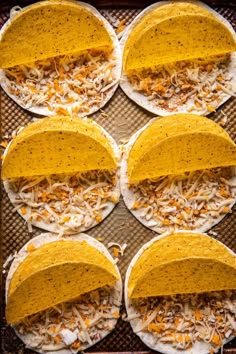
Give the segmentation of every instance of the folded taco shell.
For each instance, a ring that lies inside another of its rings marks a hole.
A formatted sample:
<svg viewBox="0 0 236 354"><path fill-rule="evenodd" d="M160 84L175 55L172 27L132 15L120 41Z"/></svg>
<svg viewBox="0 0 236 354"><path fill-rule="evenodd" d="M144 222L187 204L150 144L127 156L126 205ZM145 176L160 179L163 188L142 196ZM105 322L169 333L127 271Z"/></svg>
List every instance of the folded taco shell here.
<svg viewBox="0 0 236 354"><path fill-rule="evenodd" d="M198 58L205 58L210 56L226 54L236 50L236 43L235 36L230 29L211 12L205 7L201 6L197 3L179 2L176 3L165 2L156 8L150 7L150 11L146 11L144 15L137 22L137 29L135 26L130 33L124 47L124 51L123 62L125 71L128 72L135 69L148 68L182 60L192 60Z"/></svg>
<svg viewBox="0 0 236 354"><path fill-rule="evenodd" d="M155 24L157 24L166 19L174 18L181 15L195 15L199 14L203 16L214 18L212 14L205 8L199 6L194 3L186 2L168 2L164 1L162 5L155 7L151 10L146 12L144 16L138 21L136 25L130 33L127 39L126 45L124 51L124 62L130 49L142 34L144 28L146 30L151 28Z"/></svg>
<svg viewBox="0 0 236 354"><path fill-rule="evenodd" d="M164 175L176 174L201 169L236 165L236 146L227 133L216 123L204 117L191 114L177 114L152 120L138 136L131 148L128 157L128 174L129 182L135 182L149 178L155 178Z"/></svg>
<svg viewBox="0 0 236 354"><path fill-rule="evenodd" d="M172 233L164 237L158 237L142 247L132 261L126 278L128 290L128 297L133 298L168 295L188 293L198 293L231 289L236 289L236 255L220 242L206 235L198 233L181 232Z"/></svg>
<svg viewBox="0 0 236 354"><path fill-rule="evenodd" d="M45 118L31 124L15 137L6 152L2 169L2 178L5 179L38 175L79 172L98 169L111 169L116 168L117 164L113 149L102 128L90 120L82 120L77 118L67 117L53 117L49 118Z"/></svg>
<svg viewBox="0 0 236 354"><path fill-rule="evenodd" d="M30 315L46 309L60 303L72 300L78 297L82 294L109 284L113 284L119 279L119 275L115 266L101 249L86 240L79 240L73 239L58 239L53 242L43 244L27 255L17 267L11 277L7 293L7 299L6 316L8 323L14 324L26 317Z"/></svg>
<svg viewBox="0 0 236 354"><path fill-rule="evenodd" d="M18 13L14 15L3 29L0 44L0 50L1 54L0 63L0 68L6 68L22 64L33 62L60 55L73 53L93 48L110 48L114 45L112 39L106 27L93 8L83 3L71 1L56 1L42 1L27 7ZM25 49L22 52L22 43Z"/></svg>

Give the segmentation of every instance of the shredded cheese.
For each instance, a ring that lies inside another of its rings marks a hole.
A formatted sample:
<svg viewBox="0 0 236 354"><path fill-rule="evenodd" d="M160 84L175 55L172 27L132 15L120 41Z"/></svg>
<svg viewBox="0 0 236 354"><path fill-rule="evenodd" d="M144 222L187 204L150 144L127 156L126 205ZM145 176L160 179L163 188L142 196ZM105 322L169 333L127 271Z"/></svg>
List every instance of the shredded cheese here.
<svg viewBox="0 0 236 354"><path fill-rule="evenodd" d="M159 341L163 343L168 343L178 350L185 350L190 348L197 342L204 342L210 344L210 352L214 353L217 352L227 339L235 335L236 321L236 291L222 291L200 294L186 294L170 296L143 298L132 300L132 304L135 316L130 315L129 321L135 320L135 332L141 331L151 333Z"/></svg>
<svg viewBox="0 0 236 354"><path fill-rule="evenodd" d="M54 307L30 316L26 318L16 326L17 331L24 336L24 340L27 345L36 349L55 350L65 348L69 349L73 354L85 349L99 340L114 327L116 320L119 316L119 304L116 305L116 296L115 289L109 286L105 286L80 296L80 297L72 302L68 302L60 304Z"/></svg>
<svg viewBox="0 0 236 354"><path fill-rule="evenodd" d="M120 243L113 242L109 242L108 245L108 249L111 248L113 248L113 254L115 258L119 258L119 256L123 257L126 247L127 249L127 244L125 243L122 245L118 244Z"/></svg>
<svg viewBox="0 0 236 354"><path fill-rule="evenodd" d="M235 81L233 84L233 78L228 69L230 61L230 56L210 58L208 62L199 60L194 62L190 61L182 61L151 69L144 69L140 71L133 71L127 74L128 79L132 85L134 90L143 93L149 100L153 102L156 107L159 107L169 112L176 112L180 108L190 112L195 110L207 113L214 112L225 95L235 96L236 92Z"/></svg>
<svg viewBox="0 0 236 354"><path fill-rule="evenodd" d="M3 269L5 272L5 270L13 260L17 257L18 253L15 251L16 252L12 255L9 255L3 265Z"/></svg>
<svg viewBox="0 0 236 354"><path fill-rule="evenodd" d="M14 202L17 206L16 208L27 221L30 228L32 224L42 221L47 225L56 225L66 233L80 231L81 228L85 229L93 226L102 221L107 210L109 210L111 203L116 204L119 200L119 193L117 190L117 180L116 171L110 171L96 170L70 175L53 175L40 177L20 178L10 182L12 189L17 193Z"/></svg>
<svg viewBox="0 0 236 354"><path fill-rule="evenodd" d="M182 175L173 175L160 177L155 180L145 180L135 184L131 184L129 188L133 195L134 202L130 209L138 212L141 219L147 226L152 227L159 233L174 231L180 229L189 230L200 229L206 225L212 225L216 219L231 211L230 206L234 203L236 195L236 183L231 181L232 173L230 168L215 168L191 172L187 172Z"/></svg>
<svg viewBox="0 0 236 354"><path fill-rule="evenodd" d="M65 115L72 114L79 115L89 113L94 107L98 109L106 98L113 86L118 83L113 70L116 64L116 59L110 51L106 51L91 49L79 54L65 55L39 61L26 65L20 65L5 70L6 77L2 77L2 82L6 84L10 94L14 96L16 101L25 108L29 109L36 106L46 108L50 111L60 115Z"/></svg>

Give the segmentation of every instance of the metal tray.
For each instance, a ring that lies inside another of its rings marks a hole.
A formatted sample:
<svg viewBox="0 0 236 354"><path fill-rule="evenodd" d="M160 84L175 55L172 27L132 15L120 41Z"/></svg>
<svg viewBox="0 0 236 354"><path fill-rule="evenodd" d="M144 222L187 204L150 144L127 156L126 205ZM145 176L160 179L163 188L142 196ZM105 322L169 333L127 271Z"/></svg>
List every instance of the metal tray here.
<svg viewBox="0 0 236 354"><path fill-rule="evenodd" d="M102 238L105 245L112 241L122 244L127 242L128 246L124 255L118 263L123 279L128 265L134 255L142 245L156 235L156 234L139 223L126 208L121 199L119 204L110 215L100 224L87 232L90 236ZM115 94L102 111L106 113L99 112L91 117L101 125L120 143L121 139L128 138L137 130L147 123L153 115L140 108L125 96L119 87ZM20 249L28 240L42 232L38 228L33 228L33 233L29 234L27 227L21 217L15 212L4 190L2 188L1 231L1 246L3 262L11 254ZM101 342L92 347L93 353L102 352L130 353L147 354L151 352L132 331L130 325L120 319L114 331ZM33 115L23 110L11 100L0 89L0 114L2 126L2 136L31 121ZM10 326L6 326L4 315L4 293L5 273L2 278L1 335L2 340L1 353L6 354L33 354L34 352L26 348ZM225 217L223 221L214 227L215 237L236 252L236 207L233 212ZM109 20L110 16L120 20L124 20L127 26L142 8L135 8L130 5L136 2L121 2L109 2L110 8L101 8L101 13ZM209 117L217 122L221 121L225 114L228 118L224 127L235 141L236 135L236 112L235 108L236 98L230 100ZM236 26L234 9L227 7L214 8ZM10 7L15 1L2 2L9 5L7 7L3 6L0 16L0 26L7 20ZM236 354L236 339L226 345L223 354ZM18 5L23 6L33 1L17 1ZM113 8L113 6L126 5L126 8ZM106 3L96 1L96 5ZM123 307L121 313L125 312Z"/></svg>

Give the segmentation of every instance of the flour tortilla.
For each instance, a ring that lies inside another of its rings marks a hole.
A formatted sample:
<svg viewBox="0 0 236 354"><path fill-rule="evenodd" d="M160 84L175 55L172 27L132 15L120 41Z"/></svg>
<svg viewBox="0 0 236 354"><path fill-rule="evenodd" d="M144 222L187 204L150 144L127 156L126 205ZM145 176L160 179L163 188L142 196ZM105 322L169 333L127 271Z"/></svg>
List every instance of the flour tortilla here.
<svg viewBox="0 0 236 354"><path fill-rule="evenodd" d="M124 289L124 294L125 304L127 315L131 318L138 314L134 307L132 299L129 299L128 294L128 284L131 271L138 259L146 248L150 246L159 239L166 237L171 233L165 233L160 236L156 237L142 246L141 248L133 258L127 270L125 278ZM147 332L140 331L136 333L139 337L144 343L146 345L150 348L161 353L166 354L176 354L177 350L167 343L158 342L152 334ZM209 353L210 347L211 347L209 343L200 342L196 342L192 347L186 350L181 350L181 353L186 354L205 354ZM135 318L129 321L134 332L138 321ZM224 345L225 344L233 339L235 337L231 337L224 341ZM235 255L233 251L228 248L224 245L231 253ZM196 233L195 231L191 231L191 233ZM187 230L186 233L190 233ZM182 233L186 231L181 231ZM178 233L178 231L175 232Z"/></svg>
<svg viewBox="0 0 236 354"><path fill-rule="evenodd" d="M141 133L150 125L151 125L154 120L159 118L154 118L148 123L133 135L125 146L124 151L122 156L120 172L120 186L122 195L126 206L136 219L140 222L145 226L154 231L158 233L157 229L160 227L156 226L150 226L150 220L148 221L141 217L141 213L139 209L134 210L132 207L134 203L135 199L135 195L129 187L128 177L127 170L127 164L128 156L133 144ZM208 222L201 227L193 231L200 232L205 232L212 228L220 222L226 215L222 215L217 218L208 217ZM231 181L236 185L236 165L232 169L233 176ZM236 197L233 203L229 205L231 209L236 202Z"/></svg>
<svg viewBox="0 0 236 354"><path fill-rule="evenodd" d="M56 241L65 239L66 240L70 239L71 240L85 241L92 246L96 248L100 251L114 264L114 260L104 245L95 239L83 233L75 235L69 237L61 237L55 234L43 233L27 242L21 250L19 251L10 268L8 274L6 281L6 288L5 297L7 303L7 295L10 282L13 275L15 271L19 265L24 259L28 254L27 249L28 245L32 244L37 248L44 244ZM40 349L36 349L29 345L30 340L33 336L29 334L23 335L18 332L15 327L13 327L17 335L25 344L29 348L39 353L45 354L53 354L57 353L62 354L71 354L71 350L67 349L44 351ZM114 285L113 300L117 305L118 310L121 305L122 299L122 282L119 271L118 266L114 265L117 272L120 278ZM98 340L92 344L93 345L98 342L110 333L110 331L104 331L102 338ZM113 323L113 329L117 323L117 319L114 318ZM91 345L88 345L85 349L89 348Z"/></svg>
<svg viewBox="0 0 236 354"><path fill-rule="evenodd" d="M124 71L122 71L120 82L120 86L126 95L134 102L143 108L152 113L159 116L165 116L170 114L174 112L161 108L154 104L154 100L148 100L148 97L141 93L137 92L133 89L133 85L129 81ZM140 20L147 14L157 8L163 5L173 3L170 1L161 1L163 2L158 2L148 7L139 14L126 29L124 33L120 42L122 52L122 56L123 56L125 44L128 37ZM205 4L199 1L187 0L176 0L183 3L183 2L195 4L202 7L206 9L216 17L233 33L236 39L236 35L234 30L230 23L222 16L211 8ZM228 67L228 71L231 75L232 79L233 88L236 89L236 52L230 53L230 63ZM174 113L188 113L190 108L193 107L194 99L186 104L178 107L178 108ZM222 92L220 101L216 108L218 108L228 100L232 95ZM201 110L191 109L191 113L201 115L208 115L212 113L207 110Z"/></svg>
<svg viewBox="0 0 236 354"><path fill-rule="evenodd" d="M120 152L119 148L115 141L109 133L103 128L99 126L102 131L109 141L113 149L114 155L118 162L118 166L116 174L116 184L113 190L116 194L119 199L120 193L119 170ZM62 225L60 225L55 222L48 224L43 221L32 221L32 225L44 230L55 233L69 234L78 233L78 230L69 232L65 231L65 227ZM82 226L80 227L79 232L85 231L95 226L101 222L111 213L113 208L117 205L108 200L107 204L108 204L107 208L102 210L102 220L98 222L94 218L94 223L90 227ZM3 184L8 196L14 207L17 207L17 203L15 203L16 198L19 198L18 193L16 193L10 180L4 180ZM29 209L30 208L26 207L26 213L24 216L18 208L17 211L23 218L26 222L28 220L31 214ZM94 125L98 123L93 122ZM7 147L5 153L5 155L7 151ZM8 146L9 148L10 142Z"/></svg>
<svg viewBox="0 0 236 354"><path fill-rule="evenodd" d="M105 18L92 6L83 2L79 2L73 1L77 4L83 6L95 16L100 19L103 23L109 34L112 40L113 44L113 51L111 55L116 58L116 64L112 71L114 78L114 84L109 90L108 88L107 94L104 99L99 105L95 107L91 107L88 112L82 112L79 114L81 118L82 117L90 115L94 113L106 105L106 104L111 98L114 94L118 86L121 74L122 68L122 59L120 46L119 41L115 32L113 28ZM40 116L48 116L55 115L57 111L50 111L47 107L43 107L38 105L33 105L32 107L28 108L23 105L19 101L16 96L11 93L8 86L5 81L6 77L4 69L0 69L0 81L2 89L4 90L6 94L22 108L32 113L36 114ZM11 17L3 26L0 32L0 38L11 21ZM74 103L69 103L63 106L65 109L69 110L77 105ZM13 19L15 14L19 13L19 11L15 12L17 13L12 13ZM28 6L23 9L24 10L28 8Z"/></svg>

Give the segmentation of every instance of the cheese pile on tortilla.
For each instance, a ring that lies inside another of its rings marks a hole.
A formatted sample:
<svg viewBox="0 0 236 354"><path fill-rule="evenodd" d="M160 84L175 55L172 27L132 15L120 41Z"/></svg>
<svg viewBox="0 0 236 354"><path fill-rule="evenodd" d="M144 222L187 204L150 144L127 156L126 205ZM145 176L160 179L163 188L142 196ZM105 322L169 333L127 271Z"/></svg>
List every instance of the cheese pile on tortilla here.
<svg viewBox="0 0 236 354"><path fill-rule="evenodd" d="M46 115L71 111L87 115L102 107L111 97L117 86L121 70L119 44L113 29L95 8L83 2L55 0L57 1L43 1L30 5L23 9L12 10L10 19L3 27L1 32L0 49L2 54L0 60L0 68L2 68L2 87L10 97L23 107L35 113Z"/></svg>
<svg viewBox="0 0 236 354"><path fill-rule="evenodd" d="M107 249L99 242L84 234L63 238L50 234L43 234L30 241L20 250L9 271L7 279L6 296L6 317L9 324L14 325L16 332L26 345L40 352L55 350L59 353L66 349L69 353L85 349L100 340L113 329L119 316L119 308L122 296L122 286L119 271ZM100 318L98 322L93 320L100 313ZM46 315L48 321L42 321ZM71 311L69 318L66 312ZM85 321L84 313L86 313L87 320ZM58 308L54 314L54 308Z"/></svg>
<svg viewBox="0 0 236 354"><path fill-rule="evenodd" d="M185 353L214 352L218 351L220 346L231 340L234 335L234 329L236 318L234 309L236 298L236 256L232 251L219 242L203 234L180 231L155 238L143 246L132 260L126 274L125 287L125 298L127 313L134 331L150 348L165 353L175 353L177 349L181 349ZM209 321L214 317L214 327Z"/></svg>
<svg viewBox="0 0 236 354"><path fill-rule="evenodd" d="M232 26L221 16L203 3L197 1L181 2L181 0L173 2L159 2L147 8L135 18L124 34L121 43L123 50L123 76L121 82L121 87L130 98L143 107L158 115L165 115L169 112L185 112L190 111L194 113L203 114L212 112L234 92L233 81L233 74L235 66L235 56L231 55L236 49L236 37Z"/></svg>
<svg viewBox="0 0 236 354"><path fill-rule="evenodd" d="M4 157L2 169L2 176L5 187L13 204L19 212L29 223L53 232L66 231L72 233L87 229L102 221L111 211L119 199L119 186L117 174L119 155L119 150L115 142L110 135L97 124L88 119L55 116L39 120L29 125L18 134L7 147Z"/></svg>
<svg viewBox="0 0 236 354"><path fill-rule="evenodd" d="M235 171L236 159L236 146L224 129L214 122L204 117L191 114L178 114L154 119L132 136L125 149L121 166L121 188L125 203L134 215L145 225L160 233L177 229L192 229L205 231L221 220L226 213L230 211L235 201L236 191Z"/></svg>

